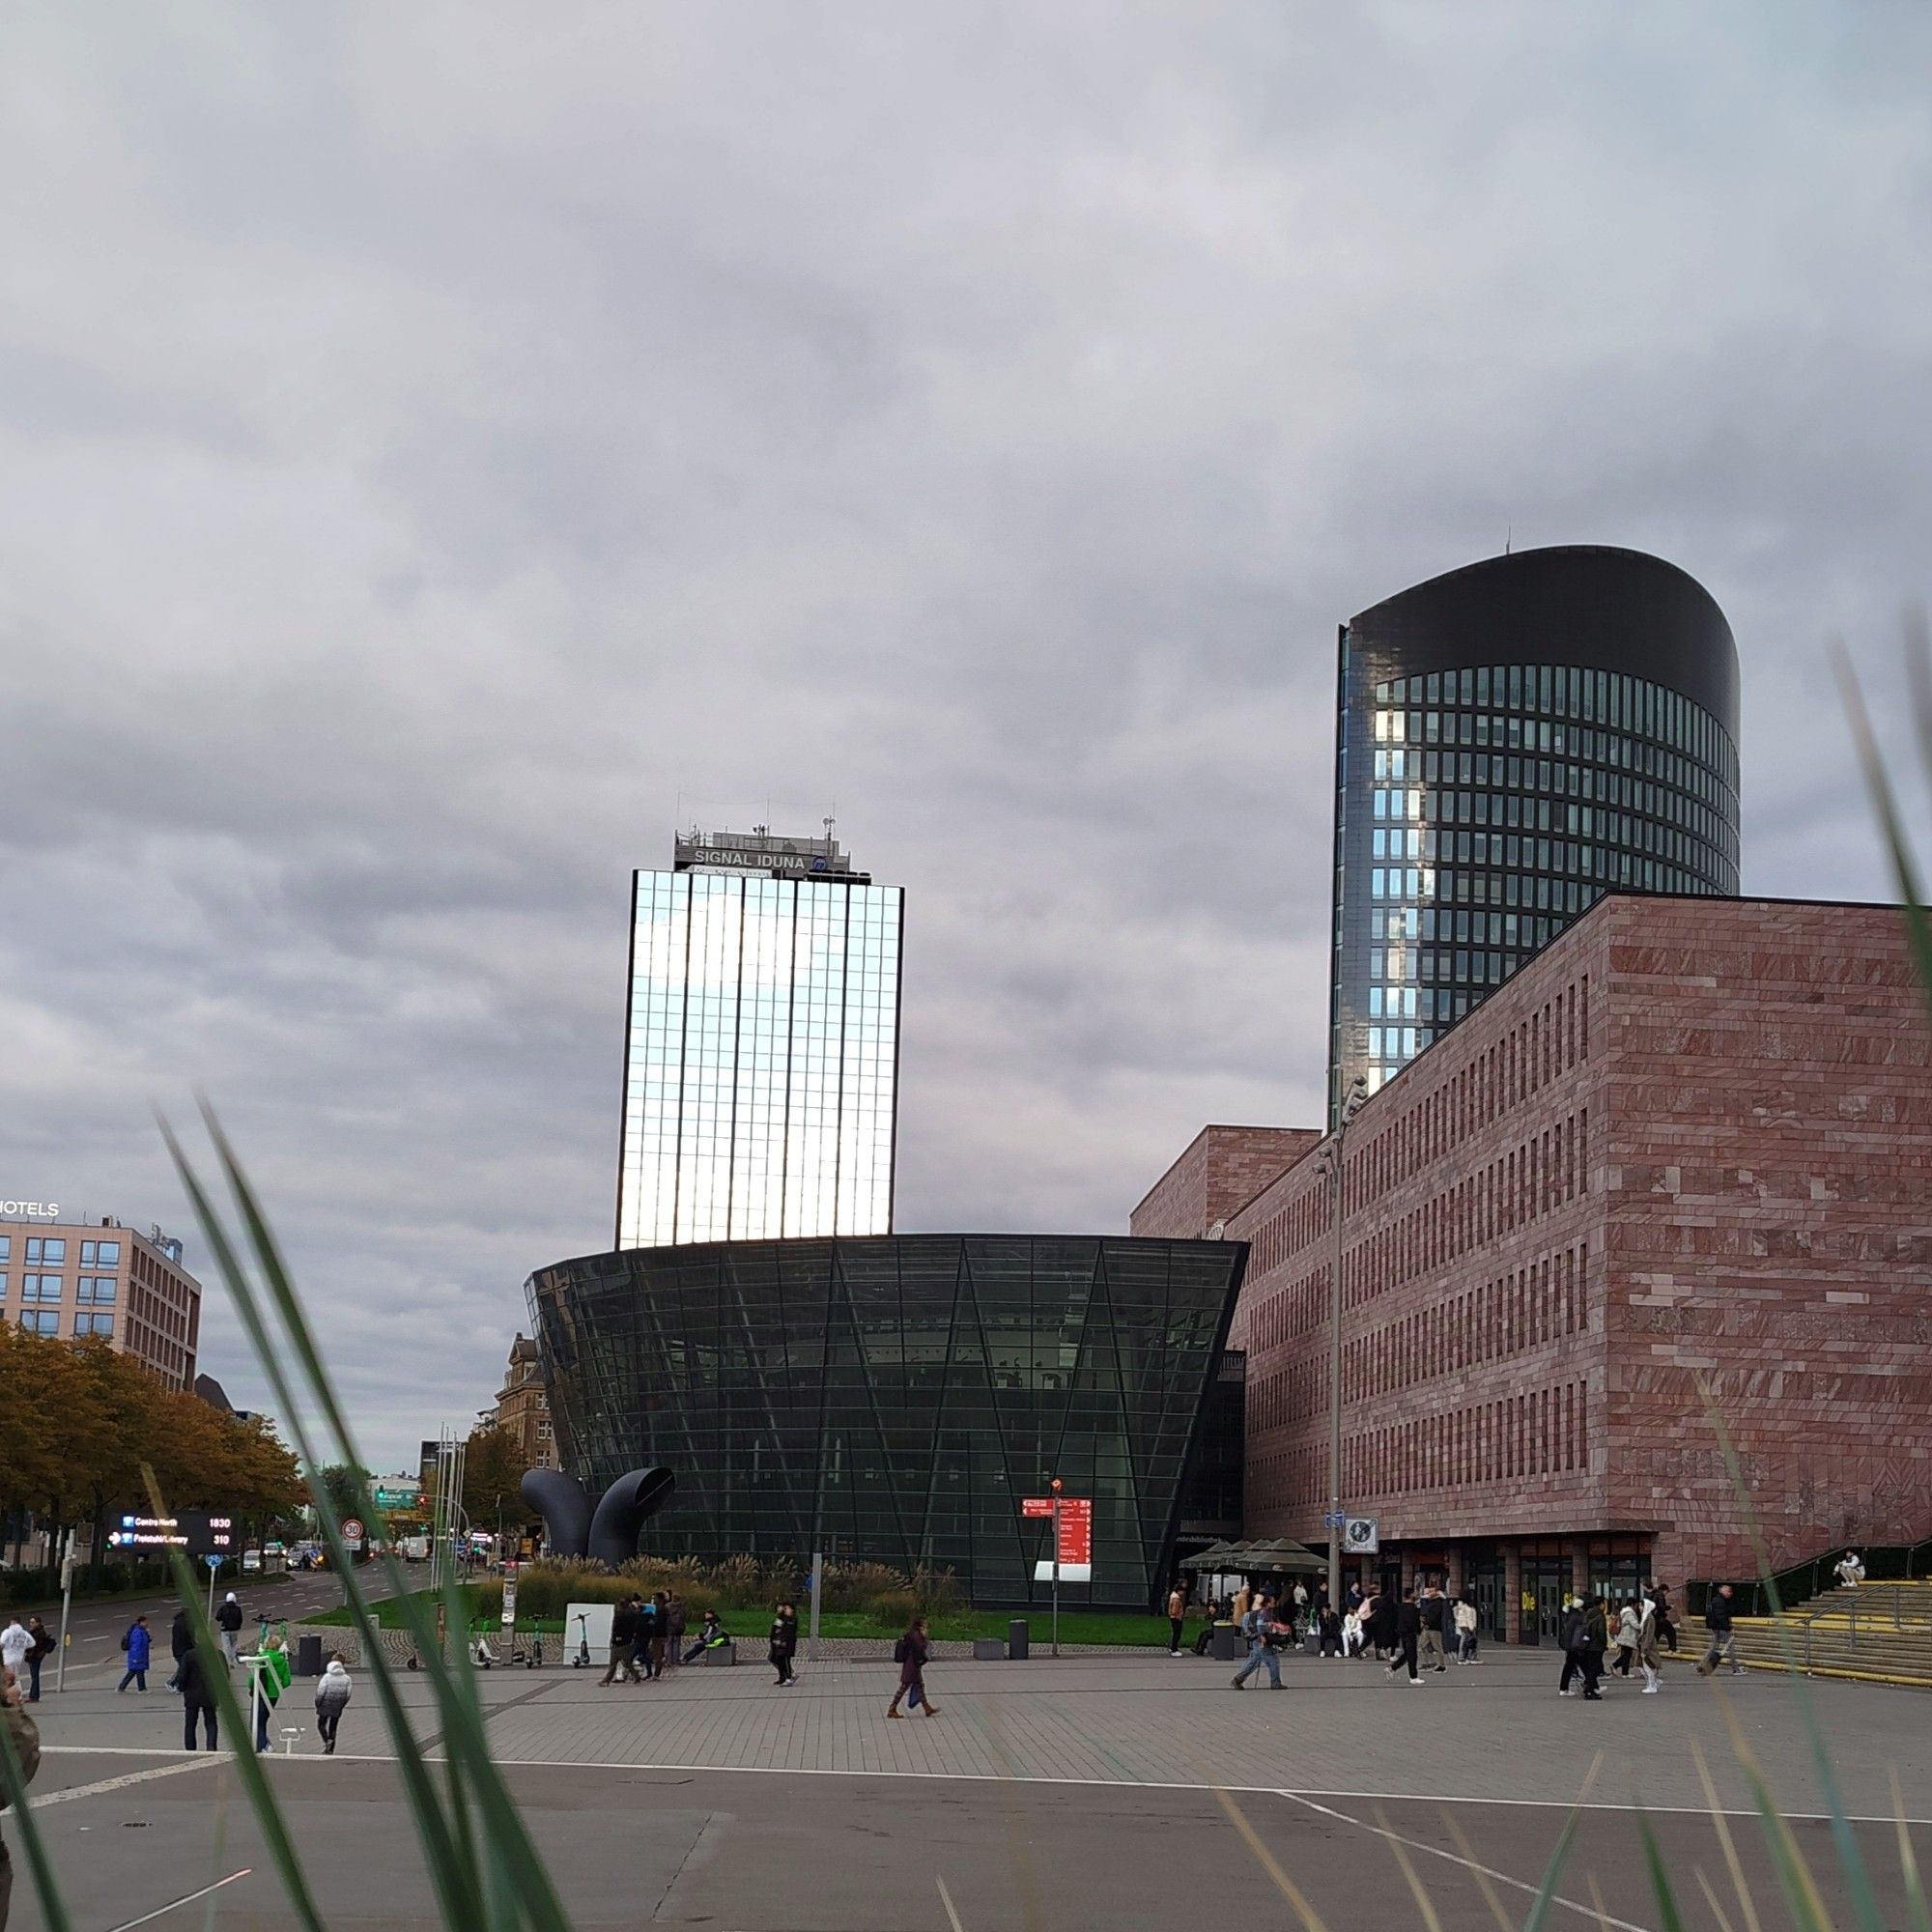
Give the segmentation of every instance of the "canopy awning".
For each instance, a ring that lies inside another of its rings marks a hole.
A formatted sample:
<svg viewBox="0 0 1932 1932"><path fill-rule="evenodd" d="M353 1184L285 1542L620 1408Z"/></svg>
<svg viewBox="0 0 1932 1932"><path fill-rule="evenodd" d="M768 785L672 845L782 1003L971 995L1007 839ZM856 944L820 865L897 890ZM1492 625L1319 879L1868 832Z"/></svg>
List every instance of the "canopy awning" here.
<svg viewBox="0 0 1932 1932"><path fill-rule="evenodd" d="M1293 1539L1279 1538L1218 1544L1182 1559L1179 1567L1184 1570L1251 1575L1298 1572L1308 1574L1324 1573L1327 1561Z"/></svg>

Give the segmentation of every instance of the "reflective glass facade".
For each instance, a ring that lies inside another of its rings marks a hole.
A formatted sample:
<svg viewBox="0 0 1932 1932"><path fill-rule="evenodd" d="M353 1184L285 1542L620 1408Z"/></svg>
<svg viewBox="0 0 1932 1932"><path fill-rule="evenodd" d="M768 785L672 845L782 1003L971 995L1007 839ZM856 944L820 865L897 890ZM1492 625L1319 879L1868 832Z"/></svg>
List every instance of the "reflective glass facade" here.
<svg viewBox="0 0 1932 1932"><path fill-rule="evenodd" d="M717 1558L736 1552L805 1556L815 1548L848 1559L954 1571L980 1603L1023 1605L1046 1600L1034 1566L1048 1553L1040 1522L1021 1518L1020 1502L1059 1474L1067 1495L1094 1499L1093 1580L1061 1586L1065 1601L1147 1606L1167 1585L1187 1462L1203 1426L1247 1251L1242 1243L1107 1237L917 1236L853 1240L716 1244L601 1254L538 1271L527 1284L533 1331L543 1354L563 1464L595 1494L628 1469L660 1464L675 1472L677 1493L645 1532L651 1553Z"/></svg>
<svg viewBox="0 0 1932 1932"><path fill-rule="evenodd" d="M633 940L616 1240L620 1248L679 1242L888 1232L892 1224L900 974L901 889L861 883L684 871L640 871L634 876Z"/></svg>
<svg viewBox="0 0 1932 1932"><path fill-rule="evenodd" d="M1606 891L1737 894L1739 827L1735 648L1720 611L1698 584L1672 566L1634 552L1577 549L1523 553L1450 574L1366 611L1341 631L1330 1118L1358 1073L1373 1093Z"/></svg>

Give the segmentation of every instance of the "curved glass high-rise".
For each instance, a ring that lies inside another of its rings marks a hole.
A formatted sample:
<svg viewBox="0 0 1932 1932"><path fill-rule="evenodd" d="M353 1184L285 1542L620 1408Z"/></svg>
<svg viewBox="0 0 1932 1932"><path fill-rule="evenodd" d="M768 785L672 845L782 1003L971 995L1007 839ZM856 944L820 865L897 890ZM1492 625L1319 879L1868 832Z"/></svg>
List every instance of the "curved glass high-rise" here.
<svg viewBox="0 0 1932 1932"><path fill-rule="evenodd" d="M1681 568L1641 552L1578 545L1492 556L1398 593L1355 616L1340 630L1329 1121L1359 1074L1373 1092L1487 995L1576 916L1610 890L1733 895L1739 887L1738 660L1730 627L1712 596Z"/></svg>

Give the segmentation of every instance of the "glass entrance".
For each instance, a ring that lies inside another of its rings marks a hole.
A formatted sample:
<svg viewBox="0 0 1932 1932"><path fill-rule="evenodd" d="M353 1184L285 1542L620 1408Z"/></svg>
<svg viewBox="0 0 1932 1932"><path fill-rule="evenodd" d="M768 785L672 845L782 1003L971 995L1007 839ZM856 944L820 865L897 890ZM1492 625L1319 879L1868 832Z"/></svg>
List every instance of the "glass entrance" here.
<svg viewBox="0 0 1932 1932"><path fill-rule="evenodd" d="M1490 1641L1502 1641L1505 1635L1505 1566L1501 1553L1493 1548L1471 1550L1464 1564L1465 1589L1472 1595L1476 1605L1479 1636Z"/></svg>
<svg viewBox="0 0 1932 1932"><path fill-rule="evenodd" d="M1522 1557L1520 1573L1521 1609L1520 1642L1526 1644L1554 1644L1557 1639L1563 1600L1572 1587L1572 1567L1568 1556L1526 1556Z"/></svg>

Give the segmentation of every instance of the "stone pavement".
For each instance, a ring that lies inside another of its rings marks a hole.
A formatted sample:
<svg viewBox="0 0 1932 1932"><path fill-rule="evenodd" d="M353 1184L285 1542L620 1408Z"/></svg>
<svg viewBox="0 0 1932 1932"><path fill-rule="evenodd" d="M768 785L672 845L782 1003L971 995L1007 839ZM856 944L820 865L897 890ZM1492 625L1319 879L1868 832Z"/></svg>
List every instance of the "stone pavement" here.
<svg viewBox="0 0 1932 1932"><path fill-rule="evenodd" d="M595 1670L493 1670L479 1679L495 1749L504 1763L839 1774L1242 1789L1553 1805L1573 1800L1601 1751L1592 1799L1608 1805L1705 1808L1691 1744L1701 1745L1725 1804L1744 1807L1749 1797L1724 1720L1728 1711L1788 1810L1823 1809L1801 1713L1807 1697L1825 1730L1846 1804L1865 1816L1890 1816L1893 1768L1914 1810L1932 1815L1932 1709L1919 1692L1755 1675L1707 1682L1676 1663L1654 1698L1619 1682L1600 1706L1554 1695L1554 1654L1491 1650L1482 1665L1453 1668L1413 1690L1369 1662L1286 1658L1282 1690L1230 1690L1228 1665L1164 1657L935 1664L927 1677L942 1716L889 1722L883 1715L896 1677L892 1665L831 1661L802 1664L799 1688L781 1691L760 1665L675 1670L661 1686L599 1688ZM95 1690L43 1706L45 1740L54 1747L174 1750L181 1732L177 1700ZM384 1758L390 1748L373 1694L362 1681L343 1725L342 1754ZM299 1750L316 1749L307 1688L298 1680L281 1716L305 1727ZM408 1677L405 1695L427 1721L427 1684Z"/></svg>

